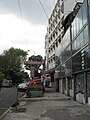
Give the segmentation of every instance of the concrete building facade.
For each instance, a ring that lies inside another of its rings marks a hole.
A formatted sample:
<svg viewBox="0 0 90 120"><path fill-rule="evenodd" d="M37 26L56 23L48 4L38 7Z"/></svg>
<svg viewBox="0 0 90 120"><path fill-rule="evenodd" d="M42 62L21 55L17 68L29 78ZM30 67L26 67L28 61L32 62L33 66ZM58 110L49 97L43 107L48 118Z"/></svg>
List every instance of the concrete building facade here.
<svg viewBox="0 0 90 120"><path fill-rule="evenodd" d="M70 96L75 100L79 101L81 103L89 103L90 101L90 55L90 34L89 36L90 30L90 24L89 20L90 14L90 0L81 0L77 1L71 0L58 0L52 13L49 19L47 30L47 36L45 40L46 50L46 67L45 72L51 74L53 79L54 79L56 92L57 91Z"/></svg>

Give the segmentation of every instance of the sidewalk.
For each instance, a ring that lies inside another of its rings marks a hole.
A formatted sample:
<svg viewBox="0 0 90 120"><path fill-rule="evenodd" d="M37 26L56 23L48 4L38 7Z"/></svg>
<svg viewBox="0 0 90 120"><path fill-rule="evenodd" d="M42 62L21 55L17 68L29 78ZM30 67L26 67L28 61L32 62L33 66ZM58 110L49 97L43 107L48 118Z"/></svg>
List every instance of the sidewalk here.
<svg viewBox="0 0 90 120"><path fill-rule="evenodd" d="M43 97L31 98L27 98L24 96L21 101L20 99L20 103L17 107L17 110L14 108L11 109L7 115L3 120L77 120L75 119L80 120L89 120L90 118L90 107L85 107L87 106L83 105L71 100L71 98L64 95L60 93L57 93L53 91L53 92L49 90L49 92L47 91L44 95ZM86 119L83 119L84 118Z"/></svg>
<svg viewBox="0 0 90 120"><path fill-rule="evenodd" d="M29 101L27 100L32 101L46 101L57 100L57 101L70 100L72 98L70 97L65 95L58 92L55 92L53 88L47 88L46 92L44 93L43 97L29 98L24 97L23 100L24 101Z"/></svg>

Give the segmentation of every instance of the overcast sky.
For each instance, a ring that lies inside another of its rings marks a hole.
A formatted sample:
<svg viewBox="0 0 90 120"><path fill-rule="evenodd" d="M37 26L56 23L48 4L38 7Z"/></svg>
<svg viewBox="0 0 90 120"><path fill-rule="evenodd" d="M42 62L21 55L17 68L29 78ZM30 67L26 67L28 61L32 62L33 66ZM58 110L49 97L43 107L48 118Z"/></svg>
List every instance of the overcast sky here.
<svg viewBox="0 0 90 120"><path fill-rule="evenodd" d="M21 14L20 11L18 1L18 0L0 0L0 42L1 40L0 47L0 55L3 51L4 50L11 48L9 47L19 48L25 50L25 51L30 50L32 51L28 53L30 54L34 54L34 50L36 55L40 54L40 55L44 56L45 53L44 48L44 44L46 32L47 28L48 20L39 2L39 0L19 0L20 4L21 10ZM50 16L51 13L54 7L54 4L55 0L41 0L42 3L48 16Z"/></svg>

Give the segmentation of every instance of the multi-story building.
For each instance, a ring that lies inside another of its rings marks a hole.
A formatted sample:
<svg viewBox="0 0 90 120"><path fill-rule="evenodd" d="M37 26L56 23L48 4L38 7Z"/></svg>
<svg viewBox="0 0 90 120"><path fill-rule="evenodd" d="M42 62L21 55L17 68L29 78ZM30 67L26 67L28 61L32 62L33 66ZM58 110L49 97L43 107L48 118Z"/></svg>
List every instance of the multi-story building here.
<svg viewBox="0 0 90 120"><path fill-rule="evenodd" d="M67 15L72 12L74 7L76 3L76 0L64 0L66 1L62 0L58 0L53 11L52 12L52 13L48 21L47 33L45 39L46 56L46 62L47 64L46 69L50 69L49 70L53 68L55 68L55 53L60 43L61 39L63 35L64 30L63 29L62 24ZM78 0L81 1L83 0Z"/></svg>
<svg viewBox="0 0 90 120"><path fill-rule="evenodd" d="M58 0L52 13L49 19L47 30L47 34L45 42L46 48L46 73L52 74L51 75L55 82L56 84L56 91L60 91L60 92L73 97L76 100L82 103L89 103L90 95L90 80L89 82L90 76L90 62L89 64L90 58L90 53L89 55L90 47L89 43L90 41L90 37L88 33L90 33L89 17L89 8L90 0L64 0Z"/></svg>
<svg viewBox="0 0 90 120"><path fill-rule="evenodd" d="M64 27L62 25L64 20L68 14L72 12L74 7L76 3L76 0L58 0L56 4L54 9L53 10L51 15L48 21L47 33L45 37L45 41L46 57L46 72L49 72L51 75L53 80L54 79L55 65L56 67L55 63L55 60L57 56L56 57L56 52L61 41L62 37L64 33ZM83 0L77 0L80 2Z"/></svg>

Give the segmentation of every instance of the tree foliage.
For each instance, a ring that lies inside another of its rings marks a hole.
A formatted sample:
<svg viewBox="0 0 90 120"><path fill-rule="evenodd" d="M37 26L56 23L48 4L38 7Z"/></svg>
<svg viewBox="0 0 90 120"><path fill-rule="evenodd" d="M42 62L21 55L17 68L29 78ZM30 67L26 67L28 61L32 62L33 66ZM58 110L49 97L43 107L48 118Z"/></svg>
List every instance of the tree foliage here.
<svg viewBox="0 0 90 120"><path fill-rule="evenodd" d="M36 55L38 56L31 55L33 56L29 57L29 61L42 61L43 59L41 55Z"/></svg>
<svg viewBox="0 0 90 120"><path fill-rule="evenodd" d="M1 68L0 71L0 88L1 88L4 77L4 73L3 75Z"/></svg>
<svg viewBox="0 0 90 120"><path fill-rule="evenodd" d="M22 64L25 59L26 59L27 53L27 52L20 49L15 48L11 48L9 49L4 51L0 56L0 67L2 70L3 74L4 74L6 79L11 79L14 84L17 80L18 81L20 82L21 80L21 76L22 78L24 74L21 72L23 71L22 68Z"/></svg>

